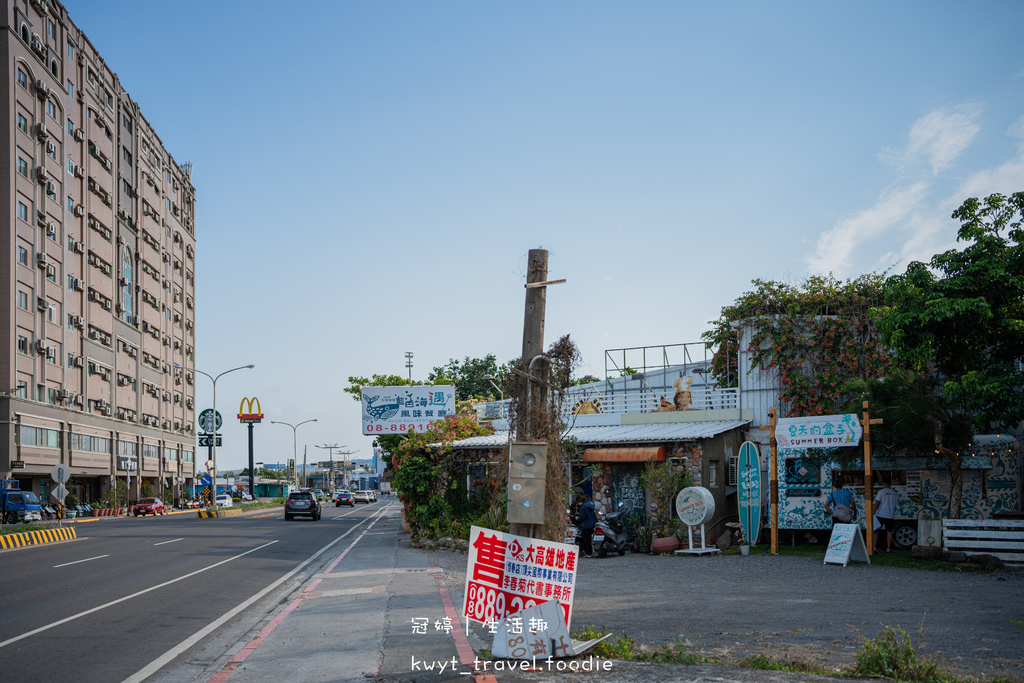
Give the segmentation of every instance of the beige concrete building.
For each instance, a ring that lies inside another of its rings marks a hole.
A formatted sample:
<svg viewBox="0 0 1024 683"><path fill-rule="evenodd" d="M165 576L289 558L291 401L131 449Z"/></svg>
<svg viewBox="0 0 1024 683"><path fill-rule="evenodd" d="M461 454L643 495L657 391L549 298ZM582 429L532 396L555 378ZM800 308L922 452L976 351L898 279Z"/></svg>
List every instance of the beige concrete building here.
<svg viewBox="0 0 1024 683"><path fill-rule="evenodd" d="M0 343L0 477L20 479L22 486L47 499L53 485L48 474L56 463L71 467L72 490L87 501L97 500L118 478L129 483L133 499L148 482L170 499L183 486L191 485L195 470L195 373L174 366L195 367L195 191L190 181L191 165L175 162L111 68L56 0L4 0L2 44L7 66L2 75L3 173L0 183L0 216L4 217L0 258Z"/></svg>

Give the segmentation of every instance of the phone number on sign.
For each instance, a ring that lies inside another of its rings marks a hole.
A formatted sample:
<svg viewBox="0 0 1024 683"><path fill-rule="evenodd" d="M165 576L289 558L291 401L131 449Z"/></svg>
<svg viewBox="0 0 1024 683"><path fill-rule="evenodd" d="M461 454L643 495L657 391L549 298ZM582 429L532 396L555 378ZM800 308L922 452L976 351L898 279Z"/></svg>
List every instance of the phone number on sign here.
<svg viewBox="0 0 1024 683"><path fill-rule="evenodd" d="M534 606L547 600L537 600L496 588L485 586L469 581L464 612L467 617L481 623L486 623L503 619L509 615ZM563 603L559 604L567 615L569 606Z"/></svg>
<svg viewBox="0 0 1024 683"><path fill-rule="evenodd" d="M388 425L379 424L375 425L365 425L365 433L390 431L391 432L406 432L410 430L416 430L421 432L430 427L422 423L418 424L411 423L407 424L397 423L392 423Z"/></svg>

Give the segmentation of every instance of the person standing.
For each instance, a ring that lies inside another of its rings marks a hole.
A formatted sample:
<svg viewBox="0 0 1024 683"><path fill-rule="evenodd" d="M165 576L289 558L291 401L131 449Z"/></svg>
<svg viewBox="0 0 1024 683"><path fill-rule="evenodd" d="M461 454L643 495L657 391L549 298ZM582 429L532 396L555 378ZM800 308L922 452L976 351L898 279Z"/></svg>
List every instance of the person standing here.
<svg viewBox="0 0 1024 683"><path fill-rule="evenodd" d="M885 532L887 543L885 552L892 553L893 533L895 523L894 519L899 495L890 487L890 478L884 474L881 479L882 488L876 495L876 508L875 517L881 527ZM881 552L881 533L876 542L876 552Z"/></svg>
<svg viewBox="0 0 1024 683"><path fill-rule="evenodd" d="M581 553L583 557L591 557L593 552L592 541L597 520L597 515L593 502L587 499L581 494L577 496L576 500L579 505L579 511L578 515L581 532Z"/></svg>
<svg viewBox="0 0 1024 683"><path fill-rule="evenodd" d="M856 509L853 492L844 488L844 480L841 473L837 473L833 479L833 490L826 498L824 504L826 512L831 516L833 525L850 523L856 520Z"/></svg>

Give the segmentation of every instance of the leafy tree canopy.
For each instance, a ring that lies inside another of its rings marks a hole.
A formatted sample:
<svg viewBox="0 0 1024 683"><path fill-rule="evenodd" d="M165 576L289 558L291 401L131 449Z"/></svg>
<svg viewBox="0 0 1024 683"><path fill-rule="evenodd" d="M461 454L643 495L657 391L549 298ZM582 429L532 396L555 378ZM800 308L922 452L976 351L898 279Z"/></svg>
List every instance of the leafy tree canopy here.
<svg viewBox="0 0 1024 683"><path fill-rule="evenodd" d="M374 374L369 378L354 376L348 377L349 386L342 389L350 394L356 402L361 401L361 391L364 386L397 386L410 385L408 378L406 378L396 375ZM423 382L412 380L411 385L416 386L422 385Z"/></svg>
<svg viewBox="0 0 1024 683"><path fill-rule="evenodd" d="M1024 191L1008 197L1000 194L966 200L951 216L961 221L957 240L968 244L961 250L950 250L934 256L928 263L912 262L905 273L888 280L885 305L878 308L878 321L886 343L895 350L904 364L919 371L940 373L944 398L958 410L972 415L980 431L1013 425L1024 419L1024 376L1020 362L1024 357L1024 249L1021 222L1024 212Z"/></svg>

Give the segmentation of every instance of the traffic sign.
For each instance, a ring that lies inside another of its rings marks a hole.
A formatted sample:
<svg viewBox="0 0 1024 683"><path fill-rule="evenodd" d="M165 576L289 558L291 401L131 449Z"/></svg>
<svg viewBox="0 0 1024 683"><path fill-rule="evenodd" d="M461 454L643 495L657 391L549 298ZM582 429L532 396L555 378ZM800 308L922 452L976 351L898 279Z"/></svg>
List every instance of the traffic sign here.
<svg viewBox="0 0 1024 683"><path fill-rule="evenodd" d="M69 493L68 489L60 482L55 489L51 491L51 495L57 502L63 503L64 499Z"/></svg>
<svg viewBox="0 0 1024 683"><path fill-rule="evenodd" d="M206 487L212 484L212 478L208 475L203 475L200 479L200 484L205 487Z"/></svg>
<svg viewBox="0 0 1024 683"><path fill-rule="evenodd" d="M198 436L198 447L208 447L212 445L222 446L222 438L220 435L216 435L215 444L212 444L213 439L213 435L203 434Z"/></svg>
<svg viewBox="0 0 1024 683"><path fill-rule="evenodd" d="M219 412L212 409L205 409L200 414L198 420L200 428L207 432L214 432L222 427L222 418Z"/></svg>
<svg viewBox="0 0 1024 683"><path fill-rule="evenodd" d="M70 477L70 469L67 465L59 464L53 467L51 471L51 478L60 484L67 482Z"/></svg>

